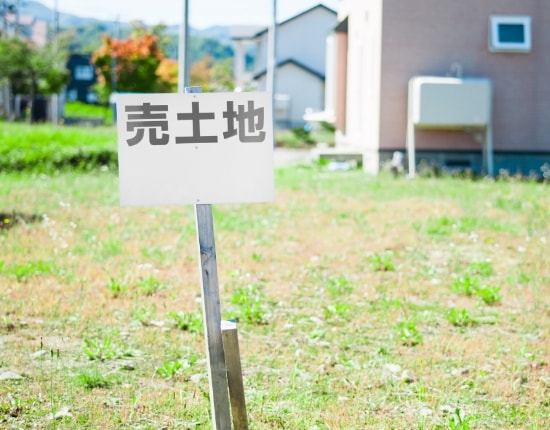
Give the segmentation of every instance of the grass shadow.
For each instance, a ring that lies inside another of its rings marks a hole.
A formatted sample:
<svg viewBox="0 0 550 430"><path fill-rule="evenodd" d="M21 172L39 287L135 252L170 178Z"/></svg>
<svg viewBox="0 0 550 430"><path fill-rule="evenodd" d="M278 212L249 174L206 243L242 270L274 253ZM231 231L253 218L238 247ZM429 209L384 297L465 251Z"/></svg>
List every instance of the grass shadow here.
<svg viewBox="0 0 550 430"><path fill-rule="evenodd" d="M0 211L0 232L9 230L13 228L19 224L27 224L39 222L43 219L43 215L33 214L27 214L15 211L9 212L4 212Z"/></svg>

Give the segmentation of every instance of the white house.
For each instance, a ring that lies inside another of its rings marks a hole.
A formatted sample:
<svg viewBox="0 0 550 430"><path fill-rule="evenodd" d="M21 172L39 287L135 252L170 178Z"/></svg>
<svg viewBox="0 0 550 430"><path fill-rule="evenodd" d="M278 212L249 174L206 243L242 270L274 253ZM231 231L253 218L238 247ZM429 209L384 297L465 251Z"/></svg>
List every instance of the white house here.
<svg viewBox="0 0 550 430"><path fill-rule="evenodd" d="M304 124L303 117L306 109L320 110L324 109L326 60L326 38L337 23L336 11L320 4L277 24L275 56L276 63L274 83L275 91L275 120L278 125L288 127L300 126ZM235 79L238 86L251 87L265 92L267 85L268 28L265 28L249 36L234 36L235 50ZM244 57L247 51L245 46L252 43L256 45L254 66L247 78Z"/></svg>

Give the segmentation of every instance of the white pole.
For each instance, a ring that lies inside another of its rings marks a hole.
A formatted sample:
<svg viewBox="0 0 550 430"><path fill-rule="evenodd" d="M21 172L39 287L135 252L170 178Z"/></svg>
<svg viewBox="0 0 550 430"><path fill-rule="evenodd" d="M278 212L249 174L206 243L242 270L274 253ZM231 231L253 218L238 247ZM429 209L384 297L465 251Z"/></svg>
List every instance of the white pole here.
<svg viewBox="0 0 550 430"><path fill-rule="evenodd" d="M189 39L188 32L189 28L188 23L188 0L183 0L183 8L182 21L180 25L179 37L178 52L178 93L185 93L185 87L190 85L188 73L188 55Z"/></svg>
<svg viewBox="0 0 550 430"><path fill-rule="evenodd" d="M52 124L57 125L59 124L59 94L53 94L51 98L51 107L50 105L51 112L51 116L50 116ZM54 40L56 55L57 57L58 46L59 24L58 1L59 0L55 0L54 5L54 29L55 33L54 35L55 39ZM17 15L16 29L17 28L19 17L19 15Z"/></svg>
<svg viewBox="0 0 550 430"><path fill-rule="evenodd" d="M266 80L266 91L272 94L273 117L276 122L275 103L276 83L275 79L276 69L276 43L277 21L277 0L273 0L273 13L272 22L268 30L268 44L267 57Z"/></svg>

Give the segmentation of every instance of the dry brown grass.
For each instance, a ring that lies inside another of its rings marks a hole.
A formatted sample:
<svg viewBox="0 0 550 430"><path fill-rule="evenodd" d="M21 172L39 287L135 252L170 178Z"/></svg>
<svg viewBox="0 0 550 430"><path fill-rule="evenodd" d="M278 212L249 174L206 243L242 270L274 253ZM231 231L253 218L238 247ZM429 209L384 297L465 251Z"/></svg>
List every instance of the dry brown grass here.
<svg viewBox="0 0 550 430"><path fill-rule="evenodd" d="M405 181L386 177L370 178L359 172L330 174L320 169L294 169L277 171L277 200L270 204L214 206L222 311L225 317L238 316L244 378L251 428L324 429L415 428L544 429L550 427L550 322L550 269L548 255L550 197L544 184L477 182L452 179ZM193 208L119 208L115 175L98 175L61 175L57 177L3 176L0 181L0 209L9 220L0 232L0 373L11 369L24 379L0 381L0 428L210 428L203 335L178 329L170 312L200 313L200 296ZM490 306L478 294L464 295L453 290L454 281L469 274L483 285L499 287L502 298ZM475 323L459 327L446 317L451 308L464 309ZM164 377L156 370L179 361L183 367ZM69 406L71 416L50 420L49 415ZM408 322L416 334L400 330L399 322ZM95 345L86 354L85 339ZM477 263L492 273L480 274Z"/></svg>

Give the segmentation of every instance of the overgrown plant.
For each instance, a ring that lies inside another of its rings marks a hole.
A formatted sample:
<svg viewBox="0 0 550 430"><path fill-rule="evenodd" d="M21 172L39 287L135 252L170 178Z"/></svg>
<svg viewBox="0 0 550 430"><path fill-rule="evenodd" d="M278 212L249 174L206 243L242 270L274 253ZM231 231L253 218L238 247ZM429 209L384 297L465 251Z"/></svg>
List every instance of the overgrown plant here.
<svg viewBox="0 0 550 430"><path fill-rule="evenodd" d="M261 291L261 286L258 284L249 284L244 287L236 288L231 299L231 302L238 307L234 314L235 319L246 323L259 325L267 323L266 316L267 314L264 308L265 299Z"/></svg>
<svg viewBox="0 0 550 430"><path fill-rule="evenodd" d="M474 295L478 288L480 284L478 278L466 274L466 275L458 277L453 283L452 288L453 291L459 294L470 296Z"/></svg>
<svg viewBox="0 0 550 430"><path fill-rule="evenodd" d="M401 343L406 346L415 346L421 344L423 340L422 336L414 320L411 319L397 322L396 328L397 334Z"/></svg>
<svg viewBox="0 0 550 430"><path fill-rule="evenodd" d="M372 270L385 272L388 271L395 271L395 266L392 260L393 253L387 251L382 253L376 253L370 256L369 260Z"/></svg>
<svg viewBox="0 0 550 430"><path fill-rule="evenodd" d="M480 298L481 298L484 303L491 305L499 303L502 299L501 288L496 286L484 286L476 289L475 294Z"/></svg>
<svg viewBox="0 0 550 430"><path fill-rule="evenodd" d="M177 328L184 331L187 331L194 334L199 334L203 332L203 319L201 314L197 313L173 312L169 312L168 315L174 322Z"/></svg>
<svg viewBox="0 0 550 430"><path fill-rule="evenodd" d="M77 382L85 388L89 390L97 388L107 388L111 386L112 382L108 377L101 373L97 367L93 367L89 368L85 368L80 370L76 377Z"/></svg>
<svg viewBox="0 0 550 430"><path fill-rule="evenodd" d="M114 298L116 298L123 294L123 293L127 291L128 287L127 285L113 278L112 277L107 285L107 288L111 293Z"/></svg>
<svg viewBox="0 0 550 430"><path fill-rule="evenodd" d="M457 327L464 327L476 325L478 323L470 315L467 309L460 309L452 308L447 311L446 315L446 319L453 325Z"/></svg>
<svg viewBox="0 0 550 430"><path fill-rule="evenodd" d="M182 367L182 363L177 360L172 361L164 361L161 367L157 368L156 373L165 379L169 380L174 378L178 373Z"/></svg>

